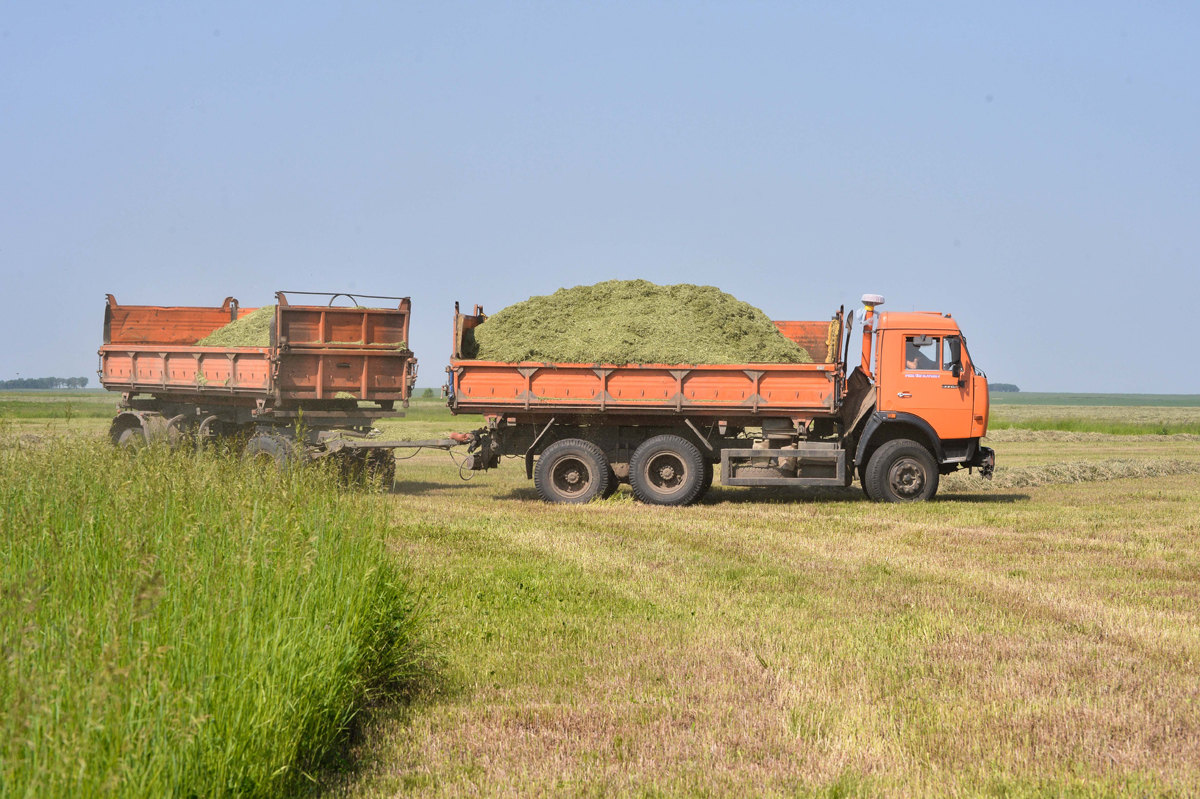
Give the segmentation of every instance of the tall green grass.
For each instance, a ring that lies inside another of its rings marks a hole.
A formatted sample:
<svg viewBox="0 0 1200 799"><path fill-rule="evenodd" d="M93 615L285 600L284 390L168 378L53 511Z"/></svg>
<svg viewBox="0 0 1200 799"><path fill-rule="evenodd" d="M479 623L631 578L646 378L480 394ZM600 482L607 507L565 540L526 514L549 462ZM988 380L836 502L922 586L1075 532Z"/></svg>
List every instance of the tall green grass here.
<svg viewBox="0 0 1200 799"><path fill-rule="evenodd" d="M402 690L420 675L417 604L385 552L386 514L382 500L365 492L344 492L320 469L296 470L287 475L221 455L183 455L152 448L130 457L99 441L63 438L29 448L0 433L0 795L17 797L160 796L275 796L299 788L337 747L365 703Z"/></svg>

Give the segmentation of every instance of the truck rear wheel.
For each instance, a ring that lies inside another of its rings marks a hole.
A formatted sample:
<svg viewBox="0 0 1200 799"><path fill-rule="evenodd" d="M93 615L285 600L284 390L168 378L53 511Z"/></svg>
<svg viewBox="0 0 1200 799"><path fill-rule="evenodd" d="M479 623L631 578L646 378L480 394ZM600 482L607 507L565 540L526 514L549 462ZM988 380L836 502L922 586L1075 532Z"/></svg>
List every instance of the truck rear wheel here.
<svg viewBox="0 0 1200 799"><path fill-rule="evenodd" d="M609 487L611 468L602 450L596 445L581 439L564 439L548 446L539 457L534 472L535 487L543 500L553 503L580 504L605 495Z"/></svg>
<svg viewBox="0 0 1200 799"><path fill-rule="evenodd" d="M706 459L704 463L701 488L697 496L695 502L703 498L711 487L714 479L714 464Z"/></svg>
<svg viewBox="0 0 1200 799"><path fill-rule="evenodd" d="M610 463L608 470L608 484L605 490L601 496L603 499L607 499L616 493L619 489L620 481Z"/></svg>
<svg viewBox="0 0 1200 799"><path fill-rule="evenodd" d="M641 444L635 451L630 461L630 482L636 497L643 503L674 506L688 505L698 498L704 488L705 462L698 449L686 439L672 435L663 435L651 438Z"/></svg>
<svg viewBox="0 0 1200 799"><path fill-rule="evenodd" d="M886 443L873 454L867 466L865 488L869 496L876 501L899 503L929 500L936 494L939 482L939 472L934 458L925 447L911 440L897 439Z"/></svg>

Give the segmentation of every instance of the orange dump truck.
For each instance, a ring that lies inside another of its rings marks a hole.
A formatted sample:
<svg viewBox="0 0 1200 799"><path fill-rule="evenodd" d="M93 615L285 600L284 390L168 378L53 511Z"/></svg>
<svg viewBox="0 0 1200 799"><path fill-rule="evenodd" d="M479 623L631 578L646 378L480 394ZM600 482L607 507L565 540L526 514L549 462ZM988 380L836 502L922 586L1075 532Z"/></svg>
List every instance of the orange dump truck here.
<svg viewBox="0 0 1200 799"><path fill-rule="evenodd" d="M387 478L394 470L391 448L400 444L371 438L372 425L381 418L404 415L395 409L397 403L407 407L418 364L407 344L411 305L408 298L369 297L363 299L396 301L395 307L383 308L351 307L332 307L337 295L329 295L329 305L292 305L288 296L309 292L278 292L267 347L197 347L197 342L225 325L252 312L229 297L218 307L123 306L108 294L104 320L104 343L100 350L99 382L110 391L122 391L122 400L109 432L115 444L134 447L151 440L178 441L230 438L246 442L246 451L284 462L303 457L334 455L378 470ZM453 446L456 442L415 442L429 446Z"/></svg>
<svg viewBox="0 0 1200 799"><path fill-rule="evenodd" d="M648 364L500 363L464 358L464 339L487 318L479 305L470 315L456 311L448 396L454 414L483 414L487 427L475 432L467 465L475 470L495 467L502 455L523 456L527 473L543 498L552 502L582 502L614 492L619 482L629 482L639 500L653 504L686 505L704 496L719 464L723 486L849 486L856 472L867 495L877 501L905 502L930 499L937 492L939 475L974 466L990 478L995 453L979 444L988 426L987 376L973 364L962 332L950 314L875 312L883 297L864 295L861 362L848 372L853 315L839 310L831 319L817 322L775 322L782 333L809 351L813 364Z"/></svg>

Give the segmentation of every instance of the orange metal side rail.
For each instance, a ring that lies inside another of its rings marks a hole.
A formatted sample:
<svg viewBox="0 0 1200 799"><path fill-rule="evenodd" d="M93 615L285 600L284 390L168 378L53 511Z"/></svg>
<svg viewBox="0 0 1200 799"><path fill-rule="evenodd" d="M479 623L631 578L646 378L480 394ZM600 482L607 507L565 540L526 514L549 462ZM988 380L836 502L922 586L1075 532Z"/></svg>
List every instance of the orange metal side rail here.
<svg viewBox="0 0 1200 799"><path fill-rule="evenodd" d="M576 409L587 412L603 412L614 410L717 413L762 411L828 414L835 407L838 364L774 364L597 366L581 364L505 363L455 359L452 363L456 410L470 412L493 408L499 412L537 408Z"/></svg>
<svg viewBox="0 0 1200 799"><path fill-rule="evenodd" d="M227 297L221 307L191 307L121 306L110 293L107 298L104 322L104 344L154 344L191 345L223 326L257 309L251 308L240 308L235 298Z"/></svg>
<svg viewBox="0 0 1200 799"><path fill-rule="evenodd" d="M195 393L218 392L261 396L271 391L271 357L269 348L220 348L160 345L139 346L129 345L106 345L100 349L100 382L106 389L146 393L180 392Z"/></svg>
<svg viewBox="0 0 1200 799"><path fill-rule="evenodd" d="M196 341L253 309L240 309L231 297L219 308L187 307L121 306L109 295L105 318L105 344L100 350L100 383L110 390L154 394L223 394L259 398L273 396L278 401L334 399L339 392L351 393L358 399L372 401L407 400L416 361L407 345L411 304L406 298L397 309L292 306L279 294L271 347L194 347Z"/></svg>

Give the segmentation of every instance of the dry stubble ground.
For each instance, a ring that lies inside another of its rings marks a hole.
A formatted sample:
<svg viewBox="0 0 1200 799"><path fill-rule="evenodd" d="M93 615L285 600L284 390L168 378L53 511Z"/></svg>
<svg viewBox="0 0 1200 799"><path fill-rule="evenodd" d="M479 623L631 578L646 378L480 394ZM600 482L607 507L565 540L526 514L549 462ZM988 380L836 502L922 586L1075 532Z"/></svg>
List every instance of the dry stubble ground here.
<svg viewBox="0 0 1200 799"><path fill-rule="evenodd" d="M1187 795L1200 787L1200 582L1200 476L1190 475L981 491L960 479L936 502L913 508L867 504L856 490L823 494L715 488L702 506L680 509L641 507L625 493L581 508L538 503L517 462L461 485L444 455L424 454L401 466L392 504L405 530L395 541L395 554L428 590L445 659L442 686L412 706L378 713L359 748L360 768L330 790L346 796L711 795ZM1200 444L1190 438L1095 437L1051 442L1016 437L996 444L1003 465L1028 469L1044 467L1049 446L1066 463L1097 458L1172 463L1200 462ZM432 420L407 424L417 438L462 425Z"/></svg>

